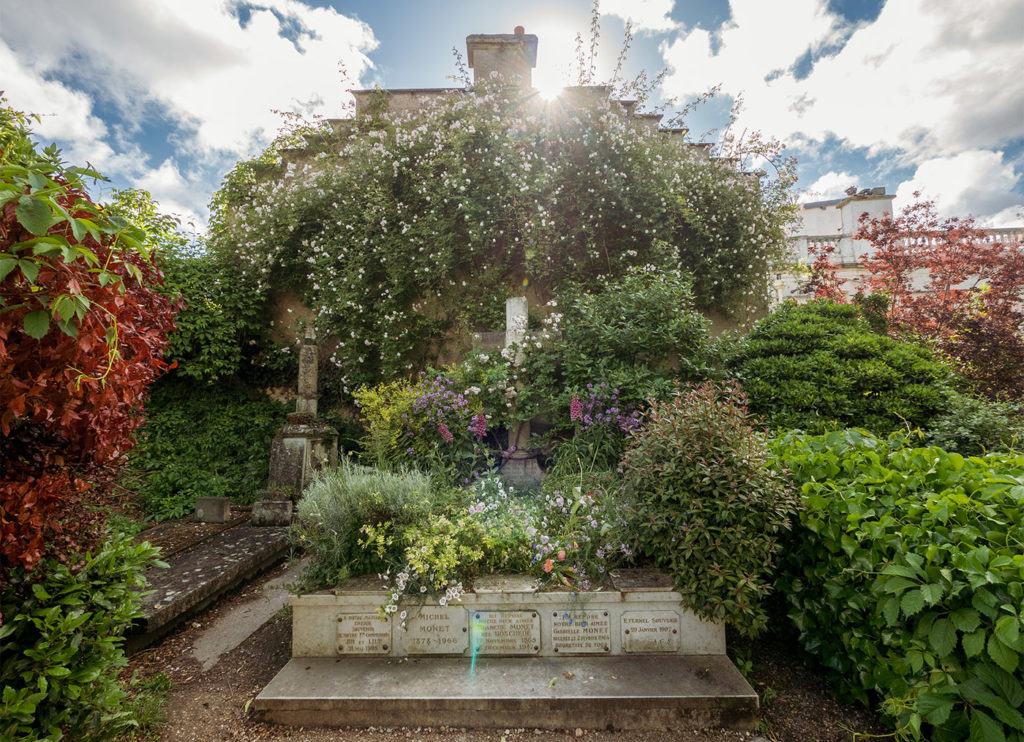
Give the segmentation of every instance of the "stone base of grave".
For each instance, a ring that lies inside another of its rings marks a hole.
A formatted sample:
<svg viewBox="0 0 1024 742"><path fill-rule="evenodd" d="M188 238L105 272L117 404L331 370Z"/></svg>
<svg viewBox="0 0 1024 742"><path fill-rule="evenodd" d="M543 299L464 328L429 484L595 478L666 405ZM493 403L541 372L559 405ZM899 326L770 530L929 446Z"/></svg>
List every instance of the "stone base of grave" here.
<svg viewBox="0 0 1024 742"><path fill-rule="evenodd" d="M449 726L482 728L607 729L640 730L721 728L753 730L758 718L758 697L725 655L685 656L552 657L479 657L474 665L470 658L430 658L402 660L379 658L293 658L252 703L255 715L263 721L296 726L379 726Z"/></svg>
<svg viewBox="0 0 1024 742"><path fill-rule="evenodd" d="M518 575L484 576L454 604L404 599L383 619L377 609L387 599L387 586L374 576L351 579L333 590L292 597L293 658L254 701L255 712L264 720L293 725L371 726L385 718L390 725L431 726L647 729L717 727L752 729L757 720L758 698L726 656L724 626L705 621L683 608L668 576L653 570L616 570L604 589L585 593L561 591L537 592L537 581Z"/></svg>

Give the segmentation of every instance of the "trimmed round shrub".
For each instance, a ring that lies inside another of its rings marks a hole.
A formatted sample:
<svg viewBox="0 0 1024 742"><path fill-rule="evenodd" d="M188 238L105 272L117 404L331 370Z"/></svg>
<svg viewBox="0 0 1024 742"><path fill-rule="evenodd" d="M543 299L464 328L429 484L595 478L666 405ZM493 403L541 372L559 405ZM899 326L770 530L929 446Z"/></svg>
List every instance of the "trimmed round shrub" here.
<svg viewBox="0 0 1024 742"><path fill-rule="evenodd" d="M754 326L729 364L749 397L751 410L764 416L769 427L820 432L836 428L861 427L882 435L906 427L925 427L946 410L954 376L926 347L898 341L874 331L859 307L817 300L803 305L786 303Z"/></svg>
<svg viewBox="0 0 1024 742"><path fill-rule="evenodd" d="M389 472L357 465L344 458L337 469L320 473L304 492L297 506L297 523L292 526L293 540L310 552L311 560L302 577L302 587L309 589L331 587L350 576L384 571L401 560L403 545L397 537L405 528L427 522L433 513L442 510L432 491L430 475L415 471Z"/></svg>
<svg viewBox="0 0 1024 742"><path fill-rule="evenodd" d="M622 459L624 487L638 531L638 550L671 573L684 604L706 619L728 621L743 635L754 636L764 628L768 617L762 602L772 589L772 574L781 532L788 529L798 501L781 477L768 468L767 436L753 427L744 396L735 384L718 385L708 382L652 406Z"/></svg>

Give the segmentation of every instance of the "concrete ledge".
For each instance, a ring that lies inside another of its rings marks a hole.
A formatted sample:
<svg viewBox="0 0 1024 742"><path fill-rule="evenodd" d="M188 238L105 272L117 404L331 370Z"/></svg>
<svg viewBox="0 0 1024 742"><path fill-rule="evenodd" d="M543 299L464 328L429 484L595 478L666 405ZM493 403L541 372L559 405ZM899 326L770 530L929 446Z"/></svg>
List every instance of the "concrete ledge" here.
<svg viewBox="0 0 1024 742"><path fill-rule="evenodd" d="M280 561L289 551L287 528L239 526L226 531L202 543L195 549L178 554L168 560L169 569L149 569L146 574L148 585L142 603L143 614L129 633L126 644L129 651L136 651L162 636L180 621L202 609L229 591Z"/></svg>
<svg viewBox="0 0 1024 742"><path fill-rule="evenodd" d="M403 662L381 658L293 658L253 702L254 714L263 721L296 726L374 726L384 720L395 726L461 726L481 728L530 727L549 729L607 729L644 730L723 727L741 730L753 729L758 717L758 696L728 659L723 655L692 656L535 658L480 657L475 663L469 658L433 658Z"/></svg>

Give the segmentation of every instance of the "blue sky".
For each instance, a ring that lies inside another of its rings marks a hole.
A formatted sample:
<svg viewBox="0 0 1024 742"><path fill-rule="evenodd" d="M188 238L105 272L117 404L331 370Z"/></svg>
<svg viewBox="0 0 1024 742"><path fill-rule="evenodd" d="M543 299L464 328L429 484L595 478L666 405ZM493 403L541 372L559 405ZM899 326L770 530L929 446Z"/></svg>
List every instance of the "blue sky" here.
<svg viewBox="0 0 1024 742"><path fill-rule="evenodd" d="M589 34L591 3L586 0L533 0L496 4L467 0L372 0L325 2L321 0L53 0L42 4L0 0L0 85L13 107L42 114L39 139L57 142L74 164L92 163L117 185L148 188L164 207L202 226L210 195L232 164L265 148L280 125L273 109L337 117L344 108L347 87L441 87L455 85L453 47L464 53L467 34L510 33L517 24L540 37L535 84L546 89L571 82L575 33ZM797 159L804 200L836 196L848 187L886 186L904 206L916 189L935 200L944 215L973 215L992 226L1020 226L1024 204L1024 0L804 0L603 0L597 77L610 74L628 21L635 32L625 76L668 71L653 102L685 101L719 83L722 97L688 120L694 136L723 126L733 100L743 98L738 130L758 130L785 141Z"/></svg>

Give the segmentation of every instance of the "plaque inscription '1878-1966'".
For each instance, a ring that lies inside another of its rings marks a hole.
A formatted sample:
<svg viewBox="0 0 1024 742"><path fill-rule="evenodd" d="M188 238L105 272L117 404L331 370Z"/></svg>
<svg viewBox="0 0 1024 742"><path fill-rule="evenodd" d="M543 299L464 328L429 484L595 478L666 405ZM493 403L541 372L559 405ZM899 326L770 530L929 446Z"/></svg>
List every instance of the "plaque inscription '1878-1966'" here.
<svg viewBox="0 0 1024 742"><path fill-rule="evenodd" d="M463 608L425 607L418 612L413 612L407 620L406 633L403 639L406 651L411 654L462 654L468 646L467 625L467 610Z"/></svg>
<svg viewBox="0 0 1024 742"><path fill-rule="evenodd" d="M471 611L470 616L470 647L473 652L484 655L526 655L538 653L540 648L540 620L537 611L526 610L524 611Z"/></svg>
<svg viewBox="0 0 1024 742"><path fill-rule="evenodd" d="M377 613L359 613L355 614L339 614L337 618L337 650L339 654L388 654L392 644L391 621L380 617Z"/></svg>
<svg viewBox="0 0 1024 742"><path fill-rule="evenodd" d="M560 654L603 654L611 651L610 620L607 611L557 611L552 613L551 638L553 651Z"/></svg>

